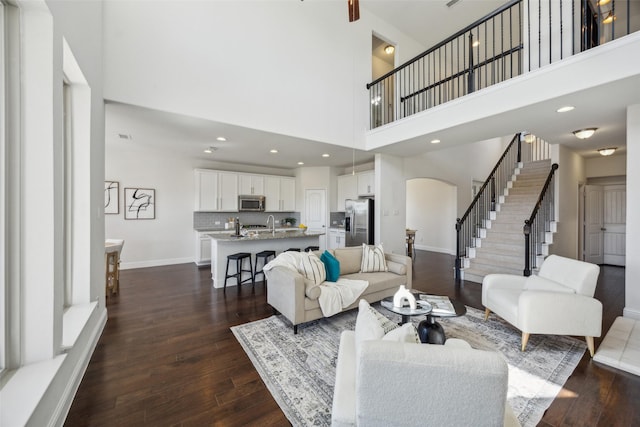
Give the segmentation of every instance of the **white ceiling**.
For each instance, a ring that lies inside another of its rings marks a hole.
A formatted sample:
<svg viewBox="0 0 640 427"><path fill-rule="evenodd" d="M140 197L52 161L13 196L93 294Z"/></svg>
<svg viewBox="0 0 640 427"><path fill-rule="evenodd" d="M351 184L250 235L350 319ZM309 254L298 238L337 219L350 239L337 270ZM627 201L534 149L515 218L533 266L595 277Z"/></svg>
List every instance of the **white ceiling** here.
<svg viewBox="0 0 640 427"><path fill-rule="evenodd" d="M123 142L165 150L195 158L230 163L289 169L300 167L297 162L304 162L304 166L322 166L347 167L352 165L354 152L351 148L265 132L202 119L116 103L108 103L106 107L106 143ZM640 76L632 81L622 81L510 112L499 118L450 129L439 136L443 139L468 142L513 134L513 123L522 123L524 127L517 130L529 130L550 142L563 144L585 156L598 156L596 149L611 145L612 140L622 153L625 149L626 106L640 101L640 91L628 89L640 86ZM447 7L444 0L415 1L393 0L365 0L360 3L362 9L379 16L427 46L431 46L494 10L506 2L491 0L461 0L451 7ZM441 148L435 145L424 144L424 138L417 138L375 150L400 156L410 156ZM598 132L588 140L578 140L570 132L585 127L598 127ZM561 105L574 105L576 110L563 116L561 120L548 120L549 114ZM355 150L355 165L373 161L374 152ZM202 151L210 145L218 149L210 155ZM227 137L225 142L215 141L218 136ZM119 134L130 135L131 139L122 139ZM278 149L278 154L270 154L270 149ZM330 157L322 157L326 152Z"/></svg>

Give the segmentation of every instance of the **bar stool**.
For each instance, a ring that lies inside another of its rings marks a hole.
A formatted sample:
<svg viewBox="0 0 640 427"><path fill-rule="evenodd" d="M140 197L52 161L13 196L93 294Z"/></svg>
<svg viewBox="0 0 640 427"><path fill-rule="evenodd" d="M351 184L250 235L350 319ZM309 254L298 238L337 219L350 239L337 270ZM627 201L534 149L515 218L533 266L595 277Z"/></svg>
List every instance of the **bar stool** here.
<svg viewBox="0 0 640 427"><path fill-rule="evenodd" d="M251 258L251 253L243 252L232 254L227 256L227 262L226 267L224 287L224 291L226 292L227 279L231 278L235 278L237 283L239 293L240 289L240 285L250 280L254 287L255 285L253 273L253 268ZM231 260L235 260L236 264L236 272L233 274L229 274L229 264ZM245 259L249 259L249 270L242 269L242 264ZM242 280L242 272L246 272L250 273L250 277L246 279Z"/></svg>
<svg viewBox="0 0 640 427"><path fill-rule="evenodd" d="M300 252L300 248L290 248L285 251L285 252L290 251Z"/></svg>
<svg viewBox="0 0 640 427"><path fill-rule="evenodd" d="M315 251L319 250L319 246L309 246L305 248L304 252Z"/></svg>
<svg viewBox="0 0 640 427"><path fill-rule="evenodd" d="M275 257L276 252L273 250L264 250L264 251L257 253L255 257L254 283L257 279L257 275L262 274L266 286L266 276L263 271L263 269L258 270L258 263L259 259L263 259L262 267L268 263L270 257L276 258Z"/></svg>
<svg viewBox="0 0 640 427"><path fill-rule="evenodd" d="M119 290L119 265L118 252L116 251L106 252L106 296L117 295Z"/></svg>

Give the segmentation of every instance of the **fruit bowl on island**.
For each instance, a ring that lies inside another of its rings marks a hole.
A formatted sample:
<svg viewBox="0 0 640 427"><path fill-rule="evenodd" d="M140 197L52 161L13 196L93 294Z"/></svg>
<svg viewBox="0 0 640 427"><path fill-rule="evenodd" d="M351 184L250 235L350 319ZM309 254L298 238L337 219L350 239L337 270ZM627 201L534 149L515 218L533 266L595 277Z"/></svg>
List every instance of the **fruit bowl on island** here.
<svg viewBox="0 0 640 427"><path fill-rule="evenodd" d="M308 227L306 225L302 224L301 223L298 227L300 231L305 232L307 231Z"/></svg>

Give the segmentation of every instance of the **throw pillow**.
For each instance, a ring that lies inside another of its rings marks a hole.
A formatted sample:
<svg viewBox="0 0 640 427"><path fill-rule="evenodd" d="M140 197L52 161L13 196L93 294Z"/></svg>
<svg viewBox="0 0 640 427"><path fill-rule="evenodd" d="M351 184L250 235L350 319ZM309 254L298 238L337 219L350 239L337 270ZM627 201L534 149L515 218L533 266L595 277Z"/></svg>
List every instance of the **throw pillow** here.
<svg viewBox="0 0 640 427"><path fill-rule="evenodd" d="M332 254L326 251L321 255L320 259L323 263L325 267L326 273L326 280L331 282L335 282L338 280L340 273L340 263Z"/></svg>
<svg viewBox="0 0 640 427"><path fill-rule="evenodd" d="M380 340L388 333L399 326L387 318L369 305L369 303L362 298L359 302L358 314L356 319L355 332L355 341L357 357L359 361L359 355L361 343L368 340Z"/></svg>
<svg viewBox="0 0 640 427"><path fill-rule="evenodd" d="M407 271L407 267L406 265L399 262L392 261L388 260L386 260L388 271L399 275L405 275Z"/></svg>
<svg viewBox="0 0 640 427"><path fill-rule="evenodd" d="M298 265L298 269L299 273L303 275L306 279L317 285L325 281L326 277L326 274L324 265L317 256L309 252L301 255L300 260Z"/></svg>
<svg viewBox="0 0 640 427"><path fill-rule="evenodd" d="M385 258L383 249L381 244L374 246L370 246L363 243L362 251L361 272L365 273L370 272L384 272L388 271Z"/></svg>
<svg viewBox="0 0 640 427"><path fill-rule="evenodd" d="M421 343L417 331L415 327L412 323L406 323L401 326L397 328L392 330L383 336L382 340L389 341L401 342L414 343Z"/></svg>

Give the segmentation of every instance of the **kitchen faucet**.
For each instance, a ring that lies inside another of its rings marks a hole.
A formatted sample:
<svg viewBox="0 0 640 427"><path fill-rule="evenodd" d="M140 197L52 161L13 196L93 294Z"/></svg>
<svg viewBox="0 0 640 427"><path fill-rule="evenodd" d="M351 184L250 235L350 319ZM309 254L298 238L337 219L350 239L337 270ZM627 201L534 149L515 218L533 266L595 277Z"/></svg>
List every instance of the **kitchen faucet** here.
<svg viewBox="0 0 640 427"><path fill-rule="evenodd" d="M273 220L272 221L272 225L271 232L272 230L272 235L275 235L275 220L274 215L269 215L267 219L266 225L268 226L269 224L269 219Z"/></svg>

